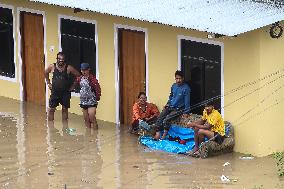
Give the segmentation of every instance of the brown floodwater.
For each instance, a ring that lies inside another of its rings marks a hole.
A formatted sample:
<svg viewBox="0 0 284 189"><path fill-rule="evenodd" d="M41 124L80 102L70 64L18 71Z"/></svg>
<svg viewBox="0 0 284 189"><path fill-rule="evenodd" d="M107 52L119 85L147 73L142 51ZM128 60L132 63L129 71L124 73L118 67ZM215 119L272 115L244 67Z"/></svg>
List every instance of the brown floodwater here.
<svg viewBox="0 0 284 189"><path fill-rule="evenodd" d="M263 189L284 188L284 180L277 176L276 163L272 157L255 158L251 160L242 160L238 158L244 154L232 153L206 159L197 159L187 156L155 151L141 145L137 141L137 137L128 133L126 127L107 122L98 121L99 130L88 129L84 127L82 116L70 114L68 122L62 122L60 112L56 112L54 124L46 122L45 107L27 103L22 104L18 101L0 97L0 188L11 188L28 189L33 188L42 189L65 188L69 189L78 188L86 189L103 188L157 189L172 188L213 189ZM223 183L220 178L223 174L231 181ZM229 162L228 166L223 166L225 162Z"/></svg>

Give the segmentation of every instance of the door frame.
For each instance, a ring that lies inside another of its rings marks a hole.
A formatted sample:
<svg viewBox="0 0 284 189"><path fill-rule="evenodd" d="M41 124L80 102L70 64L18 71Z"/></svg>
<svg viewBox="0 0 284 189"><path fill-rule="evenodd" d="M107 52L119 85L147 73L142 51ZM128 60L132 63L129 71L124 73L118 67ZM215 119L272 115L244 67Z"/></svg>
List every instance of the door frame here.
<svg viewBox="0 0 284 189"><path fill-rule="evenodd" d="M18 71L16 63L16 39L15 35L16 29L16 18L14 8L14 6L0 3L0 7L4 8L11 9L12 13L13 21L13 34L14 50L14 65L15 77L13 78L8 77L4 76L0 76L0 79L3 80L10 81L16 83L17 81L18 75Z"/></svg>
<svg viewBox="0 0 284 189"><path fill-rule="evenodd" d="M145 56L146 72L145 77L146 87L146 91L145 91L148 98L149 100L150 98L148 92L148 85L149 87L148 80L148 32L147 28L144 28L132 26L118 24L114 24L114 39L115 61L114 59L115 67L115 83L116 103L116 123L119 124L120 124L119 112L120 108L120 103L119 105L120 99L120 92L119 94L120 88L119 86L120 82L119 75L118 54L119 47L117 46L119 45L118 42L119 38L118 37L118 30L121 29L125 29L129 30L136 31L144 32L145 36Z"/></svg>
<svg viewBox="0 0 284 189"><path fill-rule="evenodd" d="M211 40L199 38L192 37L190 36L178 35L177 39L178 41L178 70L182 69L181 68L181 41L182 39L186 40L190 40L191 41L204 43L208 44L217 45L221 47L221 113L224 118L224 43L222 42Z"/></svg>
<svg viewBox="0 0 284 189"><path fill-rule="evenodd" d="M97 25L97 21L95 20L86 19L78 17L71 16L60 14L58 16L58 46L59 51L62 51L61 38L61 23L60 21L63 17L63 19L67 19L75 21L77 21L85 23L94 24L95 26L95 37L96 55L96 78L99 82L99 74L98 51L98 38ZM72 92L71 95L73 96L80 97L80 94L78 93ZM81 71L79 70L78 70L79 72Z"/></svg>
<svg viewBox="0 0 284 189"><path fill-rule="evenodd" d="M43 16L43 28L44 26L43 35L44 39L43 43L45 63L45 68L49 67L48 66L47 61L46 41L46 16L44 11L43 11L32 9L22 7L18 7L17 10L17 19L18 27L17 25L18 43L18 53L19 69L19 73L20 91L20 101L24 101L24 95L23 80L22 76L23 68L23 62L21 54L22 50L22 45L21 38L22 40L21 33L21 26L20 21L21 23L20 15L21 17L21 12L26 12L34 14L38 14ZM46 108L48 108L48 97L47 86L45 83L45 88Z"/></svg>

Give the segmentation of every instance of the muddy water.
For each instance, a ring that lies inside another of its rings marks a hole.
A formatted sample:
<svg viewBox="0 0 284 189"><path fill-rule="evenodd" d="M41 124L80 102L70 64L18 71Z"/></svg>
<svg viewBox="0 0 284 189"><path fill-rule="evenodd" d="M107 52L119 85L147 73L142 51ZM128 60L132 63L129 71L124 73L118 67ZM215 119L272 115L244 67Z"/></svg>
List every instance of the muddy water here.
<svg viewBox="0 0 284 189"><path fill-rule="evenodd" d="M137 143L137 137L129 134L124 127L109 123L100 121L98 131L85 128L81 116L71 115L68 123L62 122L60 112L56 113L56 119L54 123L46 123L45 108L31 104L21 104L17 101L0 97L0 188L18 188L22 189L37 188L49 189L56 188L82 188L86 189L97 188L111 188L160 189L164 188L221 189L245 189L260 188L265 189L284 188L284 183L276 174L275 162L271 157L257 158L250 160L240 160L239 158L242 154L234 153L207 159L195 159L187 156L171 154L158 151L153 151ZM227 176L231 182L224 183L219 179L221 175ZM226 162L230 162L228 166L222 166Z"/></svg>

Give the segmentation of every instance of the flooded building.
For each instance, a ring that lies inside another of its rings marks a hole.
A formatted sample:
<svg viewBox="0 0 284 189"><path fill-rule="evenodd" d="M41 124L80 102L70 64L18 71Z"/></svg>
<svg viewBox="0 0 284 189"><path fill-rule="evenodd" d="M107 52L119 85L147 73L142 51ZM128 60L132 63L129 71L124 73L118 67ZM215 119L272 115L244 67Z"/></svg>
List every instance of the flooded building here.
<svg viewBox="0 0 284 189"><path fill-rule="evenodd" d="M151 102L155 102L161 109L167 101L169 90L174 78L174 72L180 68L185 74L185 79L192 89L191 98L192 112L200 114L202 102L207 100L214 101L215 105L222 113L225 119L234 125L236 141L235 151L253 154L259 156L264 156L276 151L284 151L284 143L282 138L284 117L282 116L284 90L283 85L283 63L284 55L283 51L282 22L284 18L284 7L280 4L263 3L259 1L235 1L231 3L220 1L202 1L195 3L184 1L173 3L169 1L162 2L140 1L74 1L64 0L60 1L42 0L37 1L17 0L0 0L0 96L7 97L22 101L34 102L43 106L48 106L49 91L46 87L43 74L46 67L56 61L56 55L58 51L65 51L68 63L79 69L80 62L88 62L99 81L102 88L102 95L97 114L98 119L114 123L129 124L131 117L131 109L139 91L145 91ZM80 111L78 94L73 93L70 111L80 115Z"/></svg>

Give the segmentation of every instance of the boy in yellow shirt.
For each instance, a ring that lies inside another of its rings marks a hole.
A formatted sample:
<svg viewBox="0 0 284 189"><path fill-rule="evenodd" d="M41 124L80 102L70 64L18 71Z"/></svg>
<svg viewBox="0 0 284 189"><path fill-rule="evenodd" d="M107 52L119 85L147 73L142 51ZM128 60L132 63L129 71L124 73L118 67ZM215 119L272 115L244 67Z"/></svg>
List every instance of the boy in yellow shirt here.
<svg viewBox="0 0 284 189"><path fill-rule="evenodd" d="M225 134L225 128L223 119L221 115L218 111L214 109L214 106L210 104L211 105L206 105L204 110L203 113L202 119L194 122L189 122L188 121L187 126L193 128L195 132L194 131L194 136L195 146L193 150L192 149L192 153L198 153L199 145L204 141L204 137L206 137L210 139L214 137L214 141L220 144L223 142Z"/></svg>

